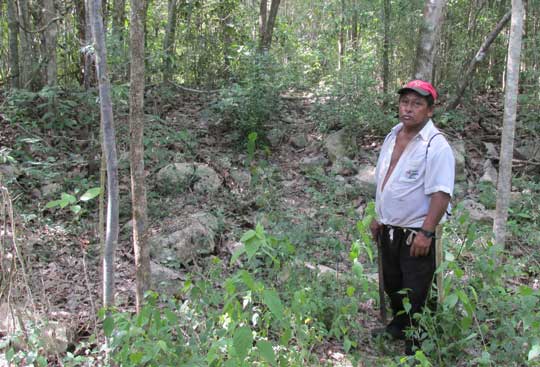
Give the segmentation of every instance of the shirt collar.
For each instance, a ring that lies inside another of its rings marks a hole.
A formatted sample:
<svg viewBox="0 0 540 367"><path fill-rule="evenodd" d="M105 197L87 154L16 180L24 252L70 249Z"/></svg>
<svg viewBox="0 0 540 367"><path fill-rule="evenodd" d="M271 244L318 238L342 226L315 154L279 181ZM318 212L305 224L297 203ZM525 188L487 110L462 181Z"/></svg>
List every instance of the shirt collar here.
<svg viewBox="0 0 540 367"><path fill-rule="evenodd" d="M421 137L424 141L428 141L429 137L433 134L433 131L435 128L433 121L430 118L427 123L425 125L420 131L420 132L416 135ZM396 136L402 128L404 124L400 122L391 129L391 133Z"/></svg>

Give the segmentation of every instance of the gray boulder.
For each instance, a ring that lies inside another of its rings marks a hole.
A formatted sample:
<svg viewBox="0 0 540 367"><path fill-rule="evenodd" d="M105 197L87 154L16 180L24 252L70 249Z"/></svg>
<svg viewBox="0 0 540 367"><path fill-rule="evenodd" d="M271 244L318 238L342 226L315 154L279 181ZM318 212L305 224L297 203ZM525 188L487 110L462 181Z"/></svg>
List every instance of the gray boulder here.
<svg viewBox="0 0 540 367"><path fill-rule="evenodd" d="M456 178L455 176L456 181L466 181L465 162L465 145L463 141L453 141L449 142L452 148L454 154L456 166L455 168Z"/></svg>
<svg viewBox="0 0 540 367"><path fill-rule="evenodd" d="M494 186L495 188L497 185L498 173L494 166L493 165L490 159L487 159L484 163L484 171L483 175L479 180L479 182L488 183Z"/></svg>
<svg viewBox="0 0 540 367"><path fill-rule="evenodd" d="M59 196L56 194L59 194L63 188L61 184L55 183L50 183L41 187L41 193L43 197L48 198L55 198L55 196Z"/></svg>
<svg viewBox="0 0 540 367"><path fill-rule="evenodd" d="M335 162L344 157L352 158L353 154L351 149L355 144L351 136L345 129L341 129L327 136L324 143L325 148L328 156L331 161Z"/></svg>
<svg viewBox="0 0 540 367"><path fill-rule="evenodd" d="M290 144L295 148L300 149L304 148L308 145L308 141L306 135L302 133L300 133L292 136L291 136L290 140Z"/></svg>
<svg viewBox="0 0 540 367"><path fill-rule="evenodd" d="M220 187L222 182L220 177L212 168L205 164L197 163L174 163L166 166L157 172L157 184L163 191L172 192L176 190L183 191L192 187L196 193L212 193L217 191Z"/></svg>
<svg viewBox="0 0 540 367"><path fill-rule="evenodd" d="M531 159L536 161L540 161L540 146L538 142L532 141L526 141L519 144L516 148L517 152L519 153L528 159Z"/></svg>
<svg viewBox="0 0 540 367"><path fill-rule="evenodd" d="M181 228L155 237L150 240L151 257L159 263L163 264L172 263L185 265L200 255L207 255L213 253L215 249L215 238L218 227L218 222L216 217L209 213L199 212L182 221L173 227Z"/></svg>
<svg viewBox="0 0 540 367"><path fill-rule="evenodd" d="M374 198L376 193L376 182L375 171L376 167L370 164L359 167L358 174L354 176L352 182L358 189L362 193L370 196Z"/></svg>
<svg viewBox="0 0 540 367"><path fill-rule="evenodd" d="M301 170L306 171L320 167L323 167L327 165L329 161L325 157L321 155L316 155L318 156L309 157L305 157L301 159L299 163L300 165Z"/></svg>
<svg viewBox="0 0 540 367"><path fill-rule="evenodd" d="M462 201L462 206L463 210L468 212L471 220L478 222L487 224L492 226L495 216L495 210L490 210L486 209L484 205L475 201L470 199L465 199L467 200Z"/></svg>

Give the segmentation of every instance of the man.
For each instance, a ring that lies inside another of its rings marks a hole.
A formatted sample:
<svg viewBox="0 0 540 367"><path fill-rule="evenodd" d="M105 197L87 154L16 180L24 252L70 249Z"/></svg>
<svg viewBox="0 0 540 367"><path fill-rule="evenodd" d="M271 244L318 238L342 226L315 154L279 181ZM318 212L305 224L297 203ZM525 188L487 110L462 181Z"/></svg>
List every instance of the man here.
<svg viewBox="0 0 540 367"><path fill-rule="evenodd" d="M372 221L370 229L374 238L380 238L385 291L390 299L393 316L392 322L383 329L375 330L374 334L386 333L397 339L405 339L405 353L409 355L414 353L415 338L405 338L405 328L416 325L412 315L421 311L424 306L433 281L435 266L435 230L440 221L445 219L454 184L455 160L450 146L445 138L434 125L431 119L438 93L430 83L414 79L399 90L399 122L387 136L382 146L376 169L377 190L376 195L376 209L377 219ZM403 304L404 297L408 297L411 308L409 313L405 312Z"/></svg>

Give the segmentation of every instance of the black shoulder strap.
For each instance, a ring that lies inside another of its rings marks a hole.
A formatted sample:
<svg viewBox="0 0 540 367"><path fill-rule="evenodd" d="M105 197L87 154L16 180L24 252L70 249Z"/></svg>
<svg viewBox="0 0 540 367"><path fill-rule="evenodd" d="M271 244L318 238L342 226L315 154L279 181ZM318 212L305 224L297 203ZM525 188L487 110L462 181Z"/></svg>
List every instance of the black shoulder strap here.
<svg viewBox="0 0 540 367"><path fill-rule="evenodd" d="M429 148L433 139L437 136L440 135L444 135L443 133L439 132L431 136L431 137L428 142L426 149L425 158L427 162L427 157ZM448 207L446 210L446 214L449 218L451 215L452 214L448 211Z"/></svg>
<svg viewBox="0 0 540 367"><path fill-rule="evenodd" d="M431 137L428 142L426 149L425 157L427 160L428 151L432 141L435 137L439 135L443 135L443 133L439 132L437 133L432 136Z"/></svg>

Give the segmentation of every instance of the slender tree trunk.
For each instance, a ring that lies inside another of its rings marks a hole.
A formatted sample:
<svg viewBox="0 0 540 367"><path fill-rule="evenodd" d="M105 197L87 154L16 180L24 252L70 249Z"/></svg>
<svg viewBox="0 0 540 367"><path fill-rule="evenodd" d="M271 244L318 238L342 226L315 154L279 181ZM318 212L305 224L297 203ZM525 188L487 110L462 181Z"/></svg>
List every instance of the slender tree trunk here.
<svg viewBox="0 0 540 367"><path fill-rule="evenodd" d="M20 81L21 87L25 88L29 86L33 79L35 71L33 67L32 62L36 60L34 57L33 46L31 34L25 31L32 29L29 18L30 12L28 6L27 0L18 0L18 8L19 20L22 30L19 35L20 49L20 57L21 61L20 66Z"/></svg>
<svg viewBox="0 0 540 367"><path fill-rule="evenodd" d="M262 50L264 40L264 36L266 32L267 23L267 19L268 5L267 0L262 0L260 1L259 22L259 49Z"/></svg>
<svg viewBox="0 0 540 367"><path fill-rule="evenodd" d="M420 33L420 38L417 50L416 61L413 78L429 81L433 79L434 60L437 49L437 39L443 20L443 11L446 4L446 0L426 0L424 11L424 18L422 27Z"/></svg>
<svg viewBox="0 0 540 367"><path fill-rule="evenodd" d="M472 75L475 69L476 65L484 59L491 45L498 35L508 22L511 17L511 11L509 11L498 23L495 28L485 39L475 56L471 61L465 73L462 75L457 92L455 97L449 105L447 110L451 110L456 108L460 101L467 86L472 78Z"/></svg>
<svg viewBox="0 0 540 367"><path fill-rule="evenodd" d="M344 56L345 54L345 38L346 40L345 33L345 0L341 0L341 10L339 30L338 45L338 64L337 69L341 71Z"/></svg>
<svg viewBox="0 0 540 367"><path fill-rule="evenodd" d="M112 31L113 38L117 41L119 45L123 45L124 31L124 27L126 19L126 0L115 0L113 4L112 25L111 31Z"/></svg>
<svg viewBox="0 0 540 367"><path fill-rule="evenodd" d="M46 82L48 86L55 86L57 83L57 57L56 53L57 45L57 39L58 27L55 19L56 17L56 12L53 0L44 0L44 12L43 19L46 29L44 30L45 36L45 45L47 62L46 71Z"/></svg>
<svg viewBox="0 0 540 367"><path fill-rule="evenodd" d="M144 21L146 16L145 11L144 0L131 0L130 48L131 52L130 85L130 135L131 139L130 147L132 207L133 227L133 241L135 257L136 275L136 304L138 313L144 300L144 294L150 287L150 261L149 248L147 242L147 204L145 184L143 135L144 129L144 95L145 73L144 42Z"/></svg>
<svg viewBox="0 0 540 367"><path fill-rule="evenodd" d="M383 81L383 93L386 97L387 92L388 94L390 75L390 63L389 59L390 39L390 26L391 4L391 0L383 0L383 23L384 27L383 44L383 73L382 77Z"/></svg>
<svg viewBox="0 0 540 367"><path fill-rule="evenodd" d="M267 18L263 21L264 27L264 31L261 35L260 50L263 52L268 52L271 46L272 36L275 23L280 2L280 0L272 0L271 2L270 11ZM266 0L261 0L261 19L263 15L263 2L266 3ZM266 5L265 7L264 14L266 14Z"/></svg>
<svg viewBox="0 0 540 367"><path fill-rule="evenodd" d="M102 4L102 0L88 0L90 6L92 31L96 56L96 70L98 79L100 102L100 108L103 133L103 145L105 153L107 169L107 208L106 231L105 245L103 251L103 305L106 307L114 305L114 255L118 240L119 204L118 171L116 144L112 107L111 88L107 68L104 26L103 28Z"/></svg>
<svg viewBox="0 0 540 367"><path fill-rule="evenodd" d="M353 0L352 5L353 9L352 10L353 12L351 22L351 43L352 47L355 52L355 54L359 47L359 22L358 5L357 0Z"/></svg>
<svg viewBox="0 0 540 367"><path fill-rule="evenodd" d="M522 0L512 0L512 14L507 66L506 84L504 108L503 127L501 142L501 146L497 193L496 210L493 230L496 244L504 245L506 240L506 224L508 216L509 201L511 188L511 176L513 149L517 104L517 98L519 91L519 82L520 62L523 27L523 16L524 12Z"/></svg>
<svg viewBox="0 0 540 367"><path fill-rule="evenodd" d="M17 18L16 4L16 0L7 0L7 5L8 27L9 32L8 36L9 40L9 54L10 76L11 82L10 84L12 88L20 88L20 74L19 55L18 48L19 44L18 40L19 36L19 28Z"/></svg>
<svg viewBox="0 0 540 367"><path fill-rule="evenodd" d="M88 47L85 47L83 52L84 58L84 77L83 81L84 89L87 90L91 87L95 74L95 70L92 66L94 60L94 56L89 47L92 43L92 33L91 26L92 22L90 16L91 12L90 7L91 6L90 2L91 0L84 0L85 10L85 45Z"/></svg>
<svg viewBox="0 0 540 367"><path fill-rule="evenodd" d="M177 9L177 0L169 0L168 7L168 20L163 43L163 52L164 56L163 63L163 82L170 80L172 72L172 63L174 55L175 35L176 31Z"/></svg>

